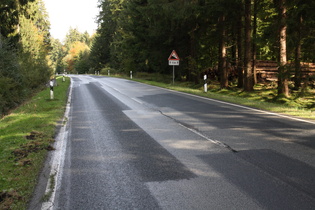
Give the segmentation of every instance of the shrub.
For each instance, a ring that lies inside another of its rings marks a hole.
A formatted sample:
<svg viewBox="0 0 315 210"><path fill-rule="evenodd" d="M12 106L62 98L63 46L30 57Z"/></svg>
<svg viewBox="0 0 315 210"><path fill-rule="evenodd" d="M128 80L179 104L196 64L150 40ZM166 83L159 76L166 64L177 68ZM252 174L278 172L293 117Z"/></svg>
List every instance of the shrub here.
<svg viewBox="0 0 315 210"><path fill-rule="evenodd" d="M9 109L14 107L21 102L23 97L22 84L22 77L19 64L17 55L15 49L8 44L7 40L1 39L0 54L0 116L4 115Z"/></svg>

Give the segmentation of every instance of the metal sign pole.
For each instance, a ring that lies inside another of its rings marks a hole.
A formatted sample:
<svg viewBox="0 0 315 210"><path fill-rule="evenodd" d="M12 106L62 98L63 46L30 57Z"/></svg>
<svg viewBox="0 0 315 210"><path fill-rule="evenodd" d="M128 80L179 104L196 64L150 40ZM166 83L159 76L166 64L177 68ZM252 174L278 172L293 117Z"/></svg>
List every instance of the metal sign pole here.
<svg viewBox="0 0 315 210"><path fill-rule="evenodd" d="M175 72L175 65L173 65L173 86L174 84Z"/></svg>

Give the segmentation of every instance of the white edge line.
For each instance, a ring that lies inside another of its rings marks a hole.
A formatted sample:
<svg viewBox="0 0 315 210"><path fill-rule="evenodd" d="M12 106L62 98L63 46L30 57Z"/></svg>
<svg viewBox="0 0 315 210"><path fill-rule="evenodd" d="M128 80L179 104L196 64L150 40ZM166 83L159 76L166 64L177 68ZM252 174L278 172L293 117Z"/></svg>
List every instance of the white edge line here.
<svg viewBox="0 0 315 210"><path fill-rule="evenodd" d="M141 101L135 98L131 98L131 99L140 104L143 104Z"/></svg>
<svg viewBox="0 0 315 210"><path fill-rule="evenodd" d="M69 92L68 99L65 112L64 117L62 121L63 124L57 136L56 137L55 150L53 151L51 163L51 169L47 184L45 193L49 193L52 189L52 194L47 202L43 202L42 205L41 210L52 210L54 207L54 203L58 181L58 178L62 176L65 156L66 146L66 138L68 133L67 128L67 120L69 119L70 105L72 94L72 86L73 82L71 81ZM51 177L54 177L55 181L53 187L50 186Z"/></svg>

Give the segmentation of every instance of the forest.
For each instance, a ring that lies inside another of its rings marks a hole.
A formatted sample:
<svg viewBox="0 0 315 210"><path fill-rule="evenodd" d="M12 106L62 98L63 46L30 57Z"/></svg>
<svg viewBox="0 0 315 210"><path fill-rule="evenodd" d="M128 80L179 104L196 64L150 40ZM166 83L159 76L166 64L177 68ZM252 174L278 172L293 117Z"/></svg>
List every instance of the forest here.
<svg viewBox="0 0 315 210"><path fill-rule="evenodd" d="M32 95L38 88L45 85L53 71L48 60L49 53L51 48L50 40L48 16L42 0L23 0L18 1L6 0L1 0L0 3L0 85L0 116L4 115L11 109L17 106Z"/></svg>
<svg viewBox="0 0 315 210"><path fill-rule="evenodd" d="M86 32L82 33L71 27L64 40L57 40L50 36L49 31L50 26L49 19L42 0L0 0L0 114L2 115L21 102L36 89L45 85L53 73L78 73L82 74L99 72L106 75L108 70L115 73L126 74L131 71L167 75L172 74L167 58L174 49L180 57L180 63L176 71L176 80L191 82L195 84L203 84L203 75L207 74L209 79L219 81L220 88L224 89L234 85L248 92L252 91L258 82L266 82L261 73L257 73L259 64L273 62L275 80L277 84L277 95L283 97L288 97L292 91L299 91L315 77L310 69L315 61L315 15L314 11L315 1L307 0L99 0L100 13L97 17L98 28L95 34L91 36Z"/></svg>
<svg viewBox="0 0 315 210"><path fill-rule="evenodd" d="M305 80L309 80L312 75L306 75L302 73L301 62L314 63L315 14L315 1L305 0L108 0L100 2L101 11L98 17L99 28L95 37L95 42L92 46L90 57L92 71L110 68L122 72L134 71L139 72L170 74L171 69L168 65L167 59L171 51L175 49L181 59L179 69L176 76L178 80L184 80L198 83L202 82L203 74L207 74L220 81L220 88L228 88L232 81L246 91L252 91L259 78L256 72L256 61L260 60L277 62L278 95L289 96L291 89L299 90Z"/></svg>

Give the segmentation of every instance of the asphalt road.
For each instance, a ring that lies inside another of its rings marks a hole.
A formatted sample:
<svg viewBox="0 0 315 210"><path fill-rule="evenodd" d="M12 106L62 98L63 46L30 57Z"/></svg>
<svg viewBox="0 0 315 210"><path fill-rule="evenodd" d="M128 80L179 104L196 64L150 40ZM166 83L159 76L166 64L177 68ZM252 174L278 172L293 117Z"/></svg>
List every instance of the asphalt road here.
<svg viewBox="0 0 315 210"><path fill-rule="evenodd" d="M293 119L236 105L175 92L122 79L105 77L72 75L71 100L63 162L58 176L52 209L216 209L315 209L315 123Z"/></svg>

